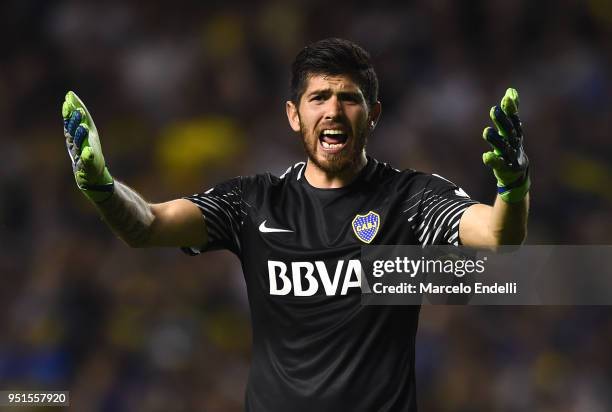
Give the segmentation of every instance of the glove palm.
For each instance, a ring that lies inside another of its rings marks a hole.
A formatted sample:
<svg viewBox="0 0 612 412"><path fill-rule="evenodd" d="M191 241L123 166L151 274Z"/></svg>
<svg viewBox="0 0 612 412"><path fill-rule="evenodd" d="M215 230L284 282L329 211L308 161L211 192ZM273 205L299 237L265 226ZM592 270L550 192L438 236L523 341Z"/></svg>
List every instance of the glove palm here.
<svg viewBox="0 0 612 412"><path fill-rule="evenodd" d="M69 91L62 106L62 114L64 121L64 133L66 140L66 146L72 162L73 171L77 185L82 192L90 199L95 202L102 202L111 196L114 188L114 181L106 166L100 143L98 132L92 117L84 104L74 92Z"/></svg>
<svg viewBox="0 0 612 412"><path fill-rule="evenodd" d="M483 162L492 169L497 180L498 192L505 202L517 202L523 199L530 188L529 169L529 161L525 153L523 145L523 134L522 125L518 114L519 100L518 93L515 89L509 88L502 99L501 106L493 106L490 111L490 117L496 128L486 127L483 133L483 138L492 146L493 150L483 154Z"/></svg>

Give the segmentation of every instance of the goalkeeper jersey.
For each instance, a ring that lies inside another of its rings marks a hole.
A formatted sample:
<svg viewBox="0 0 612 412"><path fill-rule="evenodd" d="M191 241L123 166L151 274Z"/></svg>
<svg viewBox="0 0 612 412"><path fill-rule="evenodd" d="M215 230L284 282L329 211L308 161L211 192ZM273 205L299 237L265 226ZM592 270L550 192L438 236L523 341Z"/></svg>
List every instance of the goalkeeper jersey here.
<svg viewBox="0 0 612 412"><path fill-rule="evenodd" d="M250 305L253 335L252 361L245 399L245 410L254 412L323 411L416 411L414 352L419 310L419 306L361 306L360 269L359 259L362 245L424 245L459 244L459 221L466 208L475 203L462 189L442 177L409 170L399 171L368 156L368 163L352 183L340 189L321 189L311 186L304 177L305 163L297 163L279 177L269 174L234 178L203 193L186 197L201 209L207 226L208 239L207 246L186 248L186 252L196 254L204 250L229 249L241 259Z"/></svg>

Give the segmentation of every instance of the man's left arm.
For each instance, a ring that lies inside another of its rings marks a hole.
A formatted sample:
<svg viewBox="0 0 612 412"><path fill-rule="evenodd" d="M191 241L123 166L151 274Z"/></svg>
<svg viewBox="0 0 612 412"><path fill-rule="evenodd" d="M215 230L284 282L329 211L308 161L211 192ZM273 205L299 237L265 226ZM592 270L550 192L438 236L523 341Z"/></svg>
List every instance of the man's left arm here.
<svg viewBox="0 0 612 412"><path fill-rule="evenodd" d="M498 195L493 207L485 204L476 204L469 207L462 216L459 227L460 238L463 245L481 248L494 248L500 245L518 245L524 242L527 232L527 226L529 202L528 193L522 201L515 203L507 203Z"/></svg>
<svg viewBox="0 0 612 412"><path fill-rule="evenodd" d="M466 210L462 216L459 227L459 236L463 245L482 248L495 248L501 245L517 245L522 243L526 237L529 202L530 179L529 174L529 161L524 150L522 125L518 115L519 98L516 90L509 88L499 106L494 106L490 112L490 116L496 128L486 127L483 133L483 138L492 146L493 150L483 154L483 162L492 169L497 180L497 195L494 206L479 204L471 206Z"/></svg>

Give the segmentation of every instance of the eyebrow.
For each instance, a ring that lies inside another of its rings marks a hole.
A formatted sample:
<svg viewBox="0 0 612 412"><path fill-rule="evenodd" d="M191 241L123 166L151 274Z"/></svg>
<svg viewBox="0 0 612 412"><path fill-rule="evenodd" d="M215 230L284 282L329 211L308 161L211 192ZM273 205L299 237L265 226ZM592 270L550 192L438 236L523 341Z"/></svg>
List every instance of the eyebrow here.
<svg viewBox="0 0 612 412"><path fill-rule="evenodd" d="M359 88L355 90L340 91L336 94L341 97L348 97L355 98L360 101L361 99L366 100L362 93L360 93ZM307 93L306 97L311 97L315 95L320 95L329 96L333 94L332 89L330 88L324 88L322 89L317 89Z"/></svg>

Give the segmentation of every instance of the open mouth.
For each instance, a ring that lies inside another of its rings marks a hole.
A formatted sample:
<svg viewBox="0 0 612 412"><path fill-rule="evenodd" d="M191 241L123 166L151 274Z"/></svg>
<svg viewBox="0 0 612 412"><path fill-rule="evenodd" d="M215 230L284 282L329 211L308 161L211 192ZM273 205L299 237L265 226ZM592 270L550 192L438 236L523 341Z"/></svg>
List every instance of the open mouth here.
<svg viewBox="0 0 612 412"><path fill-rule="evenodd" d="M321 132L319 137L319 141L321 146L325 152L332 153L336 153L342 150L345 146L348 140L348 134L342 130L332 129L326 129Z"/></svg>

